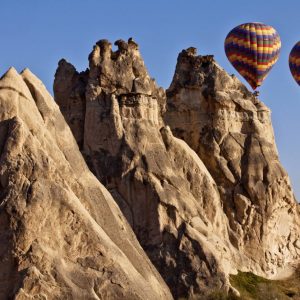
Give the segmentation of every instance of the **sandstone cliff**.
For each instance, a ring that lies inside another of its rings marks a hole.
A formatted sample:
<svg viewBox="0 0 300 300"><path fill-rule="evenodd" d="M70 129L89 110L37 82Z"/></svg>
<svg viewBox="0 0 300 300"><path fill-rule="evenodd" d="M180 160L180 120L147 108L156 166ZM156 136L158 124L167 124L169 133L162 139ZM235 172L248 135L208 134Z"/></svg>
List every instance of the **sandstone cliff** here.
<svg viewBox="0 0 300 300"><path fill-rule="evenodd" d="M180 53L173 81L166 94L148 74L135 42L130 39L128 43L121 40L115 42L119 50L113 51L109 42L103 39L97 43L89 57L89 70L79 74L73 66L64 60L60 61L55 78L54 87L55 99L61 108L91 170L110 191L129 222L142 246L169 286L175 298L196 298L208 290L217 288L230 289L228 274L237 270L250 271L269 277L299 258L299 212L286 174L278 160L268 109L248 91L237 79L230 76L215 63L211 56L206 57L196 56L194 47ZM84 110L80 111L70 104L85 103Z"/></svg>
<svg viewBox="0 0 300 300"><path fill-rule="evenodd" d="M143 251L117 205L108 192L89 171L80 153L71 132L57 106L40 81L28 69L19 74L12 68L0 79L0 148L1 152L0 173L1 196L0 205L0 299L159 299L172 299L167 287Z"/></svg>
<svg viewBox="0 0 300 300"><path fill-rule="evenodd" d="M229 75L217 65L212 56L197 56L194 49L190 48L179 53L175 74L170 87L167 91L167 110L165 116L166 123L170 125L174 135L186 141L191 148L196 152L208 169L218 187L224 209L230 225L229 235L231 243L241 252L251 259L251 265L245 267L256 273L271 277L290 262L294 262L300 258L300 229L299 206L294 197L289 178L279 161L271 121L270 110L241 84L237 77Z"/></svg>

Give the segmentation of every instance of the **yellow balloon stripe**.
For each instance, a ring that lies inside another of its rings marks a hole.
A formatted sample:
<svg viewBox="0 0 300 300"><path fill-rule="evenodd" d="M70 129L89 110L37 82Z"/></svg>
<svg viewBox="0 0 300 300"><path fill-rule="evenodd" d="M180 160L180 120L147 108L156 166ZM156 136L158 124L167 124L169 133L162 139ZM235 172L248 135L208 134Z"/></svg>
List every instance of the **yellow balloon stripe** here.
<svg viewBox="0 0 300 300"><path fill-rule="evenodd" d="M279 40L275 40L273 44L274 45L265 45L257 47L256 50L257 52L263 54L266 50L269 54L270 53L277 51L281 46L281 42ZM237 38L232 36L233 37L229 37L226 41L226 44L232 43L236 44L241 47L244 47L248 49L252 49L251 45L252 45L249 40L245 40ZM254 44L255 46L255 43Z"/></svg>
<svg viewBox="0 0 300 300"><path fill-rule="evenodd" d="M230 55L228 57L230 61L242 61L245 63L246 63L251 66L256 68L261 71L262 69L262 71L266 70L272 66L278 59L278 57L275 57L271 60L265 64L258 64L257 61L250 58L243 57L242 55L234 54Z"/></svg>
<svg viewBox="0 0 300 300"><path fill-rule="evenodd" d="M263 75L258 78L251 73L252 72L247 71L244 69L245 70L241 70L240 74L245 78L247 78L247 77L251 79L255 84L256 82L256 86L260 86L264 80L266 78L267 74Z"/></svg>

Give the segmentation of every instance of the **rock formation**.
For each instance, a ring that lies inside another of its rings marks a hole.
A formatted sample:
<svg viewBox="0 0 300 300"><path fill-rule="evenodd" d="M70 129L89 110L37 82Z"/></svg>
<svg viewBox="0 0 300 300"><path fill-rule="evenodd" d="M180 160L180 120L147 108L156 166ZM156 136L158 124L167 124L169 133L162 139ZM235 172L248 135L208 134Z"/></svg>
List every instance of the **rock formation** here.
<svg viewBox="0 0 300 300"><path fill-rule="evenodd" d="M232 244L252 260L251 266L244 265L253 272L267 276L273 276L279 269L300 258L300 228L299 207L293 194L289 178L279 161L271 121L270 110L241 84L237 77L229 75L217 65L212 56L197 56L195 52L188 49L182 51L179 55L174 78L167 92L167 110L165 116L165 121L171 128L175 136L184 140L199 156L209 171L217 185L230 226L229 236Z"/></svg>
<svg viewBox="0 0 300 300"><path fill-rule="evenodd" d="M216 64L211 56L196 56L196 48L189 48L180 54L173 81L166 95L163 89L158 87L148 74L135 42L116 41L118 50L114 52L108 40L101 40L95 46L89 57L89 69L83 73L78 73L73 66L64 60L60 61L55 77L54 87L55 97L76 138L83 131L83 138L77 138L77 142L82 144L82 152L90 168L102 183L108 188L132 227L139 241L149 257L169 286L175 298L194 298L212 289L230 289L228 274L237 270L250 271L269 277L299 258L299 210L294 199L287 175L279 163L268 109L248 91L237 79L230 76ZM70 101L85 103L84 111L79 113L69 105ZM80 87L77 93L69 86ZM73 123L69 121L70 116L75 116ZM84 127L72 126L81 123Z"/></svg>
<svg viewBox="0 0 300 300"><path fill-rule="evenodd" d="M19 74L12 68L0 79L0 148L1 152L0 175L1 194L0 207L0 299L159 299L172 299L167 287L139 245L129 225L111 196L88 169L80 153L76 142L59 109L40 81L28 69Z"/></svg>
<svg viewBox="0 0 300 300"><path fill-rule="evenodd" d="M162 116L165 110L165 92L156 86L154 80L150 78L142 60L136 44L131 42L117 41L118 50L113 52L109 41L101 40L95 46L89 57L90 66L85 90L86 104L84 131L83 153L91 169L110 191L132 227L140 243L171 289L175 297L192 297L203 292L207 288L229 288L227 275L231 268L232 253L228 235L226 217L222 209L217 187L202 162L186 143L174 137L169 128L164 126ZM69 98L63 98L67 91L64 87L64 81L60 80L73 66L63 60L59 64L54 83L55 98L61 106L63 101L70 102ZM69 124L74 132L78 129ZM67 116L73 113L63 111Z"/></svg>
<svg viewBox="0 0 300 300"><path fill-rule="evenodd" d="M64 72L59 74L57 78L60 82L64 82L63 89L62 91L59 90L59 86L55 88L58 89L54 92L62 98L57 98L56 100L60 105L60 109L64 116L72 131L80 149L82 149L83 145L84 130L85 108L85 88L88 70L79 74L74 67L69 64L63 59L60 63L65 66Z"/></svg>

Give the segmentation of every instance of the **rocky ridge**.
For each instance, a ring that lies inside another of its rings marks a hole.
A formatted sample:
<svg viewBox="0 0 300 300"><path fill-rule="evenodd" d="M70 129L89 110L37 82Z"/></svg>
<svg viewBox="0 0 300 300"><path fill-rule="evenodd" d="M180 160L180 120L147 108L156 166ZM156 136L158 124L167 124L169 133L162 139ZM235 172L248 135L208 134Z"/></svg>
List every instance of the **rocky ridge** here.
<svg viewBox="0 0 300 300"><path fill-rule="evenodd" d="M84 139L82 152L91 169L112 194L132 227L140 243L171 289L175 297L193 297L211 288L230 288L227 273L232 269L230 262L233 256L227 230L226 217L221 207L221 202L217 188L206 168L196 154L181 140L174 138L169 128L164 126L162 116L165 111L166 98L164 90L156 86L155 82L149 76L135 42L117 41L118 50L113 52L109 41L101 40L95 46L89 57L90 66L87 74L85 92L86 109L84 127ZM57 70L54 84L55 98L59 105L69 99L65 98L64 81L60 80L72 66L62 59ZM70 122L71 130L76 130ZM67 116L73 113L65 112Z"/></svg>
<svg viewBox="0 0 300 300"><path fill-rule="evenodd" d="M175 73L171 85L167 91L167 107L165 115L165 121L171 128L174 135L186 141L189 146L196 152L208 169L218 187L224 209L230 225L229 235L232 244L241 252L251 259L252 263L247 268L257 274L271 277L291 262L299 261L300 249L299 231L300 225L299 206L294 196L288 175L279 161L271 120L271 112L256 96L249 92L246 88L235 76L231 76L216 63L212 56L197 56L194 50L188 49L182 51L179 55Z"/></svg>
<svg viewBox="0 0 300 300"><path fill-rule="evenodd" d="M41 82L28 69L19 74L12 67L0 80L0 148L1 152L0 173L1 196L0 205L0 299L173 299L168 288L143 251L131 229L112 197L89 170L84 161L75 140L58 107Z"/></svg>
<svg viewBox="0 0 300 300"><path fill-rule="evenodd" d="M54 89L55 97L75 137L84 132L77 141L90 168L100 181L108 188L132 227L139 241L153 263L169 286L175 298L196 298L212 289L231 290L228 275L238 270L249 271L268 277L275 276L281 269L299 260L299 208L294 198L287 174L280 165L274 139L269 110L234 77L229 75L217 65L212 56L197 56L195 47L184 50L179 56L173 81L166 94L148 74L136 43L131 39L127 42L120 40L116 42L118 50L113 52L112 45L106 40L98 41L89 57L89 70L79 74L69 62L61 60L55 76ZM85 103L84 111L78 112L77 108L67 104L76 103Z"/></svg>

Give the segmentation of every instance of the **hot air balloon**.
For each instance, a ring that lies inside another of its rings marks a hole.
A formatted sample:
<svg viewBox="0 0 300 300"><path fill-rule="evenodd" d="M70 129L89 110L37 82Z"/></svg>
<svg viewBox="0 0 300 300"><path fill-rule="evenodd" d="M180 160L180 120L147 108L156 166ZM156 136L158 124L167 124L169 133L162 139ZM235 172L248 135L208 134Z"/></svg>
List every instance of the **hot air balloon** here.
<svg viewBox="0 0 300 300"><path fill-rule="evenodd" d="M290 70L294 78L298 84L299 86L300 84L300 40L293 48L290 53L289 58L289 64Z"/></svg>
<svg viewBox="0 0 300 300"><path fill-rule="evenodd" d="M225 40L225 52L229 60L236 70L241 74L254 90L261 85L269 72L278 59L281 46L281 43L279 35L273 27L260 23L246 23L236 27L230 31Z"/></svg>

